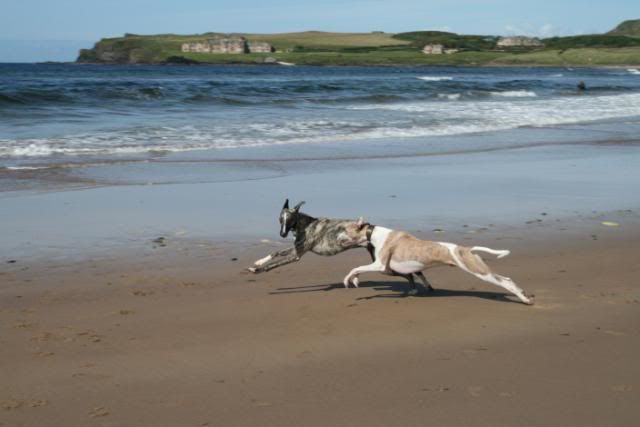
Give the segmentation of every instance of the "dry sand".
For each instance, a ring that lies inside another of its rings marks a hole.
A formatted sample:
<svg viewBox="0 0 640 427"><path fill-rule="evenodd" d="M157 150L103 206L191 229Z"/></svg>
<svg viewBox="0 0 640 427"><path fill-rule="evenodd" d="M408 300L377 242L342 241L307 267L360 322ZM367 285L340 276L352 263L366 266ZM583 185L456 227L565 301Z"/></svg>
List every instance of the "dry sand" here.
<svg viewBox="0 0 640 427"><path fill-rule="evenodd" d="M427 274L438 291L425 298L403 298L404 280L374 274L362 276L362 288L345 290L339 283L351 267L367 262L365 250L356 250L328 259L309 254L298 263L258 276L240 271L267 248L223 250L214 246L178 250L170 244L139 254L116 254L112 257L58 265L51 262L4 264L0 274L0 426L324 426L333 425L472 426L633 426L640 418L640 236L636 222L608 228L596 221L562 227L530 225L524 229L467 236L473 243L514 250L509 258L488 261L497 272L510 276L537 300L533 308L516 302L501 291L454 268L435 269Z"/></svg>

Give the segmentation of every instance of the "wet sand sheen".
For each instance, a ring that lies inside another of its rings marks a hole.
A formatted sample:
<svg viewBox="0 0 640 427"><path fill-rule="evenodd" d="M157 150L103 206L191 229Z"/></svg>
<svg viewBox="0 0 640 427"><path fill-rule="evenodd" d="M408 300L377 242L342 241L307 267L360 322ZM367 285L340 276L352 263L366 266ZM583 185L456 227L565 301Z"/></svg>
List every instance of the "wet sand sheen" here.
<svg viewBox="0 0 640 427"><path fill-rule="evenodd" d="M385 159L276 162L253 170L250 161L243 168L258 177L265 173L275 174L269 179L171 185L120 185L79 191L41 194L10 192L0 194L1 233L0 250L12 257L83 256L105 250L114 250L120 245L143 247L149 240L161 236L220 241L224 240L250 242L274 238L278 212L284 198L308 201L305 210L312 215L353 218L363 215L372 222L409 230L430 230L438 228L464 232L463 225L517 227L545 212L549 214L548 221L562 220L573 216L637 208L640 202L629 189L640 184L640 148L634 145L621 144L610 146L593 145L536 147L525 149L447 156L410 157ZM166 165L156 163L157 174L170 175ZM199 177L199 173L212 165L203 165L190 176ZM128 179L124 169L115 175L124 181Z"/></svg>

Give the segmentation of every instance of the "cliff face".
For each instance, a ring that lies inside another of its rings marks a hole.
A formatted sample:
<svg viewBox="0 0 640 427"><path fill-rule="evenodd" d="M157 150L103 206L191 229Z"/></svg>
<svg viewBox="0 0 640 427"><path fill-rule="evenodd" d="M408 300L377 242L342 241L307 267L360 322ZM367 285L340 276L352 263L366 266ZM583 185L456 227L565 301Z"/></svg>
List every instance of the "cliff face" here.
<svg viewBox="0 0 640 427"><path fill-rule="evenodd" d="M129 63L149 63L158 61L157 54L159 50L153 43L134 38L122 38L120 39L104 39L96 43L92 49L84 49L80 50L77 62L84 63L118 63L122 64Z"/></svg>

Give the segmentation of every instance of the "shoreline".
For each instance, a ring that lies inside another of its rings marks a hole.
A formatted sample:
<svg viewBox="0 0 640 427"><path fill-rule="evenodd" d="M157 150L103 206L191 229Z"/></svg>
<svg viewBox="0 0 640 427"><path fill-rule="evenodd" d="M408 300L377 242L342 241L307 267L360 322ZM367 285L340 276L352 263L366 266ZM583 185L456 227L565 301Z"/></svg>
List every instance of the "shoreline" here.
<svg viewBox="0 0 640 427"><path fill-rule="evenodd" d="M256 242L276 239L277 215L284 198L308 201L305 212L315 216L354 218L364 215L370 222L395 228L424 232L436 229L464 231L465 226L480 228L516 228L545 214L545 221L565 221L624 210L636 211L640 205L626 190L640 179L636 165L640 152L636 144L595 145L563 146L555 145L457 155L317 161L313 160L253 162L249 159L233 165L230 172L210 161L172 164L147 162L133 169L110 164L95 170L80 168L84 178L98 184L106 177L118 177L120 184L59 191L55 188L1 193L0 216L6 219L0 227L3 237L0 248L7 257L22 259L56 257L75 259L79 255L91 255L127 246L142 248L160 236L175 240L194 239L209 242ZM189 170L191 175L179 183L153 182L160 177L171 176L169 167L176 167L175 174Z"/></svg>
<svg viewBox="0 0 640 427"><path fill-rule="evenodd" d="M606 65L600 64L595 65L573 64L569 63L565 64L554 64L554 65L534 63L502 64L450 64L446 63L438 64L429 64L419 63L411 64L403 63L393 64L389 63L377 64L369 64L365 63L359 64L293 64L294 66L307 67L390 67L402 68L406 67L427 68L431 67L436 68L442 67L453 68L567 68L567 67L579 69L619 69L636 68L640 67L640 63L630 64L610 64ZM276 63L243 62L211 63L201 62L188 64L164 62L136 63L114 63L92 62L80 62L72 61L70 62L38 63L39 62L24 64L37 64L41 65L56 64L90 65L129 66L161 65L166 66L268 66L284 66Z"/></svg>

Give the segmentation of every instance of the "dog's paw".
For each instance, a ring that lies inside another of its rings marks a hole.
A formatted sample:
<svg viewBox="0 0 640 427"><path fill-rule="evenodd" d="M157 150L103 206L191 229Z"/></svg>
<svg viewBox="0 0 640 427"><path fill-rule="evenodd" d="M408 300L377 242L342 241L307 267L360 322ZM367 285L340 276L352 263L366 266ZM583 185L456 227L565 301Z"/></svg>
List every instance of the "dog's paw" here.
<svg viewBox="0 0 640 427"><path fill-rule="evenodd" d="M258 260L254 262L254 266L258 267L263 265L270 261L273 257L272 255L269 255L265 257Z"/></svg>
<svg viewBox="0 0 640 427"><path fill-rule="evenodd" d="M248 270L246 271L248 271L255 274L259 273L261 271L258 268L254 267L250 267L246 269Z"/></svg>
<svg viewBox="0 0 640 427"><path fill-rule="evenodd" d="M521 302L527 305L534 305L535 302L534 297L533 295L527 296L523 294L518 298L522 301Z"/></svg>
<svg viewBox="0 0 640 427"><path fill-rule="evenodd" d="M349 288L349 278L348 276L344 278L343 283L343 284L345 288Z"/></svg>
<svg viewBox="0 0 640 427"><path fill-rule="evenodd" d="M351 283L353 283L356 288L360 287L359 286L359 281L358 277L353 277L353 280L352 278Z"/></svg>

